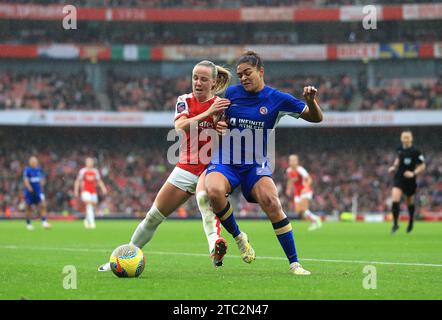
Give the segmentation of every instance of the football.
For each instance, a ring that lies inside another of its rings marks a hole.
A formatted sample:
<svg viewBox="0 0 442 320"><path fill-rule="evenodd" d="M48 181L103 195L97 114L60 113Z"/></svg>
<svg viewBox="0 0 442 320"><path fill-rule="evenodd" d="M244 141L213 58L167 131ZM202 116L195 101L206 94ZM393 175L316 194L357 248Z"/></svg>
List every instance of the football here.
<svg viewBox="0 0 442 320"><path fill-rule="evenodd" d="M144 254L141 249L133 245L129 244L125 244L118 247L113 251L110 257L110 263L111 269L114 274L119 277L139 277L144 270L145 266L145 258Z"/></svg>

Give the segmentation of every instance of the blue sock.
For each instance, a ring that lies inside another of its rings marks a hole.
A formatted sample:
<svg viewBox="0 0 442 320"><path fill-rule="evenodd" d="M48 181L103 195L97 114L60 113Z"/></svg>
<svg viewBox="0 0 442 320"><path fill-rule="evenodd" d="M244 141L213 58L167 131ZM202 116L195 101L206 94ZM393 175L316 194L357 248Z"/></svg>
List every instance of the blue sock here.
<svg viewBox="0 0 442 320"><path fill-rule="evenodd" d="M240 230L238 225L237 224L233 214L233 208L231 207L229 202L228 202L225 208L221 211L217 213L216 214L224 228L235 238L236 237L240 234Z"/></svg>
<svg viewBox="0 0 442 320"><path fill-rule="evenodd" d="M46 222L47 221L47 217L42 217L41 220L42 222Z"/></svg>
<svg viewBox="0 0 442 320"><path fill-rule="evenodd" d="M27 218L26 219L26 224L29 225L31 224L31 219Z"/></svg>
<svg viewBox="0 0 442 320"><path fill-rule="evenodd" d="M291 225L288 219L289 218L285 218L278 223L273 223L273 227L279 241L288 259L290 264L296 262L298 262L298 258L296 248L294 237Z"/></svg>

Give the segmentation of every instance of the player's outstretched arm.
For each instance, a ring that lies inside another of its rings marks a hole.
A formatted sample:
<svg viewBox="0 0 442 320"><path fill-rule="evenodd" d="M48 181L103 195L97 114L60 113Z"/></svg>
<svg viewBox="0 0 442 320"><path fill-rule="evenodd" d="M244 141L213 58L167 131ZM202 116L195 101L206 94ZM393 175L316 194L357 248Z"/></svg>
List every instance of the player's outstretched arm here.
<svg viewBox="0 0 442 320"><path fill-rule="evenodd" d="M107 193L107 189L102 179L100 179L99 178L98 183L103 194L104 195L108 194Z"/></svg>
<svg viewBox="0 0 442 320"><path fill-rule="evenodd" d="M304 189L308 189L311 188L313 181L310 175L308 174L307 176L303 178L303 185Z"/></svg>
<svg viewBox="0 0 442 320"><path fill-rule="evenodd" d="M77 177L76 181L75 179L74 188L74 196L76 197L80 196L79 195L80 179Z"/></svg>
<svg viewBox="0 0 442 320"><path fill-rule="evenodd" d="M286 195L287 197L291 197L293 193L293 179L289 178L287 179L286 188Z"/></svg>
<svg viewBox="0 0 442 320"><path fill-rule="evenodd" d="M26 177L24 177L24 185L28 191L29 190L31 192L33 192L33 189L30 183L28 178Z"/></svg>
<svg viewBox="0 0 442 320"><path fill-rule="evenodd" d="M389 167L388 172L391 173L396 171L399 165L399 160L397 157L394 162L393 166Z"/></svg>
<svg viewBox="0 0 442 320"><path fill-rule="evenodd" d="M424 171L426 167L425 163L421 163L416 167L414 171L406 171L404 172L404 176L408 178L412 178L417 176L423 172L425 172Z"/></svg>
<svg viewBox="0 0 442 320"><path fill-rule="evenodd" d="M309 122L313 122L317 123L322 121L323 119L323 114L321 109L319 105L316 100L317 91L318 91L315 87L311 86L306 86L308 87L304 87L303 94L304 97L306 101L307 106L304 112L302 113L300 117L305 120Z"/></svg>
<svg viewBox="0 0 442 320"><path fill-rule="evenodd" d="M418 165L416 169L414 171L415 176L416 176L424 172L426 168L426 164L425 163L421 163L423 164Z"/></svg>
<svg viewBox="0 0 442 320"><path fill-rule="evenodd" d="M46 184L46 178L43 177L40 181L40 184L41 188L44 188Z"/></svg>

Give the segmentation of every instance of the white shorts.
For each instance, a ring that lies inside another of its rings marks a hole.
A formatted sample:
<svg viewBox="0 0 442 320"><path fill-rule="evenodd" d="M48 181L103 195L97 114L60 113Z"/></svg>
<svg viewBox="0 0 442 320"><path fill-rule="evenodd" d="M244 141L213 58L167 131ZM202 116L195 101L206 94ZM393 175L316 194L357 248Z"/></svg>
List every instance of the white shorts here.
<svg viewBox="0 0 442 320"><path fill-rule="evenodd" d="M87 191L83 191L81 194L81 199L83 202L87 202L98 203L98 198L96 193L91 193Z"/></svg>
<svg viewBox="0 0 442 320"><path fill-rule="evenodd" d="M175 167L174 169L169 176L167 180L167 182L168 182L180 189L191 194L195 194L196 188L198 182L199 176L193 174L178 167Z"/></svg>
<svg viewBox="0 0 442 320"><path fill-rule="evenodd" d="M296 196L294 198L295 203L299 203L301 200L306 199L310 201L312 200L313 196L313 192L311 191L303 193L300 194L302 195Z"/></svg>

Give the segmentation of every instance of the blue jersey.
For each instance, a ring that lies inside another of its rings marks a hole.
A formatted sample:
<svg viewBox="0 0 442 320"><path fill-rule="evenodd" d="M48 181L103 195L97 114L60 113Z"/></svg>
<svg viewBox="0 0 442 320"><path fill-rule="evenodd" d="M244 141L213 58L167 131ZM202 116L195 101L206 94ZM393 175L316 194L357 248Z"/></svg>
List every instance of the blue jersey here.
<svg viewBox="0 0 442 320"><path fill-rule="evenodd" d="M220 146L213 149L212 160L207 169L207 174L218 172L224 175L230 183L232 192L237 186L241 185L243 195L250 202L255 202L251 194L253 188L257 181L264 176L272 177L272 170L267 152L268 138L282 116L287 115L298 118L306 108L305 102L299 100L288 94L267 86L258 93L249 93L240 85L228 87L225 97L231 101L231 105L224 113L228 122L230 133L220 138Z"/></svg>
<svg viewBox="0 0 442 320"><path fill-rule="evenodd" d="M306 103L296 98L289 94L281 92L269 86L265 86L264 89L257 93L250 93L245 90L242 85L237 85L228 87L225 97L231 101L230 107L224 112L228 122L229 128L231 133L229 137L222 137L220 148L215 148L212 158L212 163L228 163L242 166L247 165L261 165L266 161L268 136L276 126L282 116L287 115L298 118L306 107ZM226 139L230 139L230 143L226 143ZM245 129L251 129L244 132Z"/></svg>
<svg viewBox="0 0 442 320"><path fill-rule="evenodd" d="M41 187L41 183L42 179L44 179L45 175L42 169L40 168L26 167L24 170L23 174L23 178L28 179L32 187L35 194L40 194L42 191ZM28 189L26 187L25 189L25 193L30 193Z"/></svg>

